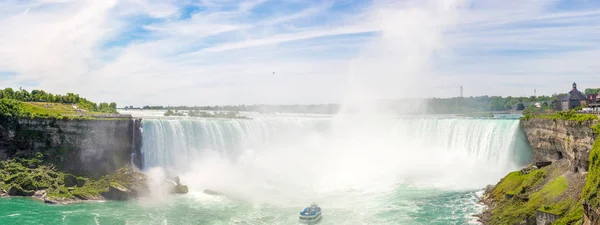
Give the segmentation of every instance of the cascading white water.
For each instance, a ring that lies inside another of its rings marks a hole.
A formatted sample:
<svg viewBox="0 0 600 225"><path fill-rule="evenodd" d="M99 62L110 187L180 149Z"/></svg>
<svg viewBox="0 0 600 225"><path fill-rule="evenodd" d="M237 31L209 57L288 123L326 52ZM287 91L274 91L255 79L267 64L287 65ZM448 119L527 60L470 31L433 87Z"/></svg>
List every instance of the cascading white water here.
<svg viewBox="0 0 600 225"><path fill-rule="evenodd" d="M334 118L292 118L268 117L249 120L177 118L151 118L142 120L144 129L142 151L145 168L158 167L168 168L183 173L192 187L196 185L249 195L273 190L294 192L298 196L298 190L311 190L317 192L331 192L353 189L369 190L394 187L400 183L448 188L479 188L495 182L510 170L514 170L521 162L528 161L530 151L527 145L519 142L520 134L517 119L483 119L416 117L392 118L388 117L373 119L363 123L358 120L354 124Z"/></svg>

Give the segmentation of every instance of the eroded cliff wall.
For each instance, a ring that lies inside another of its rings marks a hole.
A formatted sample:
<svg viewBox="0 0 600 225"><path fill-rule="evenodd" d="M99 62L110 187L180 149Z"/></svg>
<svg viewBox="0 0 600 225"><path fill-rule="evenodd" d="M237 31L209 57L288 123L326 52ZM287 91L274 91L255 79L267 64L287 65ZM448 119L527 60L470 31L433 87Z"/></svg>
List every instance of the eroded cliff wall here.
<svg viewBox="0 0 600 225"><path fill-rule="evenodd" d="M111 172L121 167L129 165L137 160L132 160L132 153L138 153L141 135L139 120L124 119L120 120L65 120L43 119L21 119L10 121L1 121L0 126L0 160L13 157L25 157L32 156L39 152L43 154L58 167L66 172L95 177Z"/></svg>
<svg viewBox="0 0 600 225"><path fill-rule="evenodd" d="M597 123L597 121L579 121L557 120L538 118L534 118L529 120L521 120L521 125L532 148L533 161L556 161L563 158L568 160L571 164L572 171L577 171L582 172L588 170L589 162L589 154L595 141L596 135L592 129L591 126Z"/></svg>

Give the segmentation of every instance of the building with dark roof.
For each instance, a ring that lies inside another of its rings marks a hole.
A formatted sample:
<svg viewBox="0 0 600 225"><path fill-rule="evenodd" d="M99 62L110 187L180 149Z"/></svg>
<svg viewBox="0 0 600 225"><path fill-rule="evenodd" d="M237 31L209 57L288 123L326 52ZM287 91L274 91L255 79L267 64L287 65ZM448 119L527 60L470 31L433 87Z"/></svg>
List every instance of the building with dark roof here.
<svg viewBox="0 0 600 225"><path fill-rule="evenodd" d="M582 107L587 104L588 100L586 96L581 92L577 89L577 84L573 82L572 86L572 90L568 92L569 94L570 95L563 96L557 99L558 103L559 101L560 110L568 110L573 109L577 107Z"/></svg>

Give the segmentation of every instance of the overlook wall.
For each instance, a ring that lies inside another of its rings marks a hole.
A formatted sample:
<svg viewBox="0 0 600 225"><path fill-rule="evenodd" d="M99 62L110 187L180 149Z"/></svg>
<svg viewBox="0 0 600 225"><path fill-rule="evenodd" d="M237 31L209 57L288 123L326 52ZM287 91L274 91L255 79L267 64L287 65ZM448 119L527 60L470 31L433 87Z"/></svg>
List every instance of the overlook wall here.
<svg viewBox="0 0 600 225"><path fill-rule="evenodd" d="M0 160L15 157L25 157L32 156L39 152L44 153L47 160L52 162L58 167L66 172L81 175L96 177L106 174L124 166L139 162L139 159L132 159L132 153L139 153L141 138L140 119L96 120L66 120L44 119L27 119L11 120L1 119L0 124ZM135 158L138 154L133 154Z"/></svg>

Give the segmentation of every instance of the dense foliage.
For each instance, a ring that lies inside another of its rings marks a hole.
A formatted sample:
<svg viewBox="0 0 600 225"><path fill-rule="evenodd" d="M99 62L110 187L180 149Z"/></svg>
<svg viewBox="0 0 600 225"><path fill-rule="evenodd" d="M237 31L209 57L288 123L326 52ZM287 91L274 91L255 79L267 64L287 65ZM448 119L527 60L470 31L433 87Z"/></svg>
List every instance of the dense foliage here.
<svg viewBox="0 0 600 225"><path fill-rule="evenodd" d="M51 103L74 104L80 109L82 109L93 112L113 113L117 113L116 108L117 106L115 102L109 103L101 103L97 104L77 95L79 94L68 93L65 95L63 95L48 93L42 90L33 90L29 93L27 90L21 89L16 91L11 88L6 88L1 90L0 91L0 99L8 99L15 100L23 102L44 102Z"/></svg>
<svg viewBox="0 0 600 225"><path fill-rule="evenodd" d="M597 120L599 119L597 115L589 114L580 114L576 113L576 109L572 109L574 110L555 112L557 113L538 113L540 114L532 113L525 113L524 111L524 116L522 117L524 120L528 120L534 118L542 118L556 120L561 120L576 121L580 122L587 121Z"/></svg>
<svg viewBox="0 0 600 225"><path fill-rule="evenodd" d="M589 159L590 163L589 164L588 172L586 176L586 181L585 185L583 189L582 196L583 201L590 206L596 208L600 207L600 199L598 196L600 188L600 138L596 138L595 142L591 151L590 150ZM600 130L600 125L597 125L594 127L592 127L596 133Z"/></svg>
<svg viewBox="0 0 600 225"><path fill-rule="evenodd" d="M589 89L585 89L585 95L593 94L597 94L600 93L600 88L587 88Z"/></svg>

